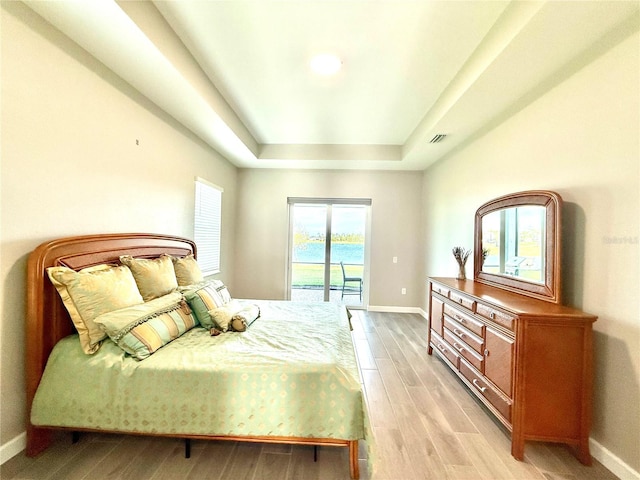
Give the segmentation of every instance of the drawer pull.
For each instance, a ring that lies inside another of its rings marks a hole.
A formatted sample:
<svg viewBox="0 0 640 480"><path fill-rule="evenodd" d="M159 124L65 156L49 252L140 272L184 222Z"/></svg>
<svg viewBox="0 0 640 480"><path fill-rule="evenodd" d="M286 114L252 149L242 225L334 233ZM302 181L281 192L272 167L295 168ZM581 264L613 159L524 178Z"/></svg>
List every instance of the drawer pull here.
<svg viewBox="0 0 640 480"><path fill-rule="evenodd" d="M461 338L464 338L465 336L464 332L459 331L458 329L454 328L453 332L458 336Z"/></svg>
<svg viewBox="0 0 640 480"><path fill-rule="evenodd" d="M489 355L489 350L487 349L484 350L484 354L487 358Z"/></svg>
<svg viewBox="0 0 640 480"><path fill-rule="evenodd" d="M438 344L438 348L443 352L446 352L447 351L445 347L441 344Z"/></svg>
<svg viewBox="0 0 640 480"><path fill-rule="evenodd" d="M490 312L489 316L491 320L495 319L495 312Z"/></svg>
<svg viewBox="0 0 640 480"><path fill-rule="evenodd" d="M463 299L461 298L459 298L459 303L462 304L463 303Z"/></svg>
<svg viewBox="0 0 640 480"><path fill-rule="evenodd" d="M453 347L461 353L466 349L455 342L454 343Z"/></svg>
<svg viewBox="0 0 640 480"><path fill-rule="evenodd" d="M487 387L484 387L480 385L477 379L473 379L472 382L474 386L479 389L481 393L484 393L486 391Z"/></svg>
<svg viewBox="0 0 640 480"><path fill-rule="evenodd" d="M457 320L462 323L466 322L465 321L465 319L459 315L456 314L455 316L456 320Z"/></svg>

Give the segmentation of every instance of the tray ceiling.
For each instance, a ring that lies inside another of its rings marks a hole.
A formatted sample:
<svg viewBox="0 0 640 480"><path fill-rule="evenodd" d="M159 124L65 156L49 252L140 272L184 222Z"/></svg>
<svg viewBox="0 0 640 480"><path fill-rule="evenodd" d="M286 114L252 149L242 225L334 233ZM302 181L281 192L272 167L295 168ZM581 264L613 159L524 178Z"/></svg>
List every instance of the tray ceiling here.
<svg viewBox="0 0 640 480"><path fill-rule="evenodd" d="M634 1L523 2L490 0L458 1L269 1L193 1L105 2L62 1L53 2L27 1L28 5L170 115L239 167L421 170L499 124L639 28L639 3ZM313 54L332 53L342 59L341 69L333 76L316 75L308 66ZM437 142L430 142L436 135L446 135Z"/></svg>

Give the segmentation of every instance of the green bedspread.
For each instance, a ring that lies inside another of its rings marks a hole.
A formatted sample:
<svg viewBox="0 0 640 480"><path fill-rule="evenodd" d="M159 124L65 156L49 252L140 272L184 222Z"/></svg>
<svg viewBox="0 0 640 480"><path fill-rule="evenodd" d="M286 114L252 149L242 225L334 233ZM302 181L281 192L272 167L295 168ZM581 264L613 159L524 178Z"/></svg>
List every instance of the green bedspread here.
<svg viewBox="0 0 640 480"><path fill-rule="evenodd" d="M77 336L66 337L57 344L50 357L33 403L31 421L36 426L69 427L116 431L165 434L300 437L351 440L364 438L364 415L363 394L345 308L326 303L311 304L290 302L252 301L260 307L261 317L244 333L227 333L212 337L206 329L195 327L141 362L126 355L112 341L106 341L95 355L89 356L82 352Z"/></svg>

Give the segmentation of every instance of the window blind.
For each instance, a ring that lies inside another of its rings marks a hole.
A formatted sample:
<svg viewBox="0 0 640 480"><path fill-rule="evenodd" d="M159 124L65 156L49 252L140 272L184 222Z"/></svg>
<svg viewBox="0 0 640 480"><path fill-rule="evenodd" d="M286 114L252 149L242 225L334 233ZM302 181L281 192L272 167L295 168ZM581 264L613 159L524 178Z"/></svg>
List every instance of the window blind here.
<svg viewBox="0 0 640 480"><path fill-rule="evenodd" d="M204 275L211 275L220 271L221 216L221 206L223 189L201 178L196 178L195 187L194 240L197 246L198 256L198 263Z"/></svg>

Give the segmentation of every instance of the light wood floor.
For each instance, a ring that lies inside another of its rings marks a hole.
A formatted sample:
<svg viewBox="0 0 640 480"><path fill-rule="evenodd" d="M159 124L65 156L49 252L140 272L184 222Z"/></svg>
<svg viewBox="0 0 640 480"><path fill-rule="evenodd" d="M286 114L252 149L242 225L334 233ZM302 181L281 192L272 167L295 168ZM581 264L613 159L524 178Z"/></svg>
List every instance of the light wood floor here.
<svg viewBox="0 0 640 480"><path fill-rule="evenodd" d="M374 436L373 444L375 473L367 470L366 445L361 444L360 453L361 478L365 480L462 479L605 480L617 478L596 461L592 467L583 467L564 446L530 442L526 443L524 463L510 457L510 441L508 432L496 422L437 357L426 355L426 322L420 315L380 313L356 311L353 318L355 343L362 372ZM323 447L318 450L318 463L313 462L313 447L227 442L193 441L191 459L184 459L184 447L181 440L117 435L85 434L77 444L71 444L70 434L60 434L54 445L36 459L28 459L22 453L1 466L1 479L133 479L222 479L325 480L349 478L348 457L346 448Z"/></svg>

